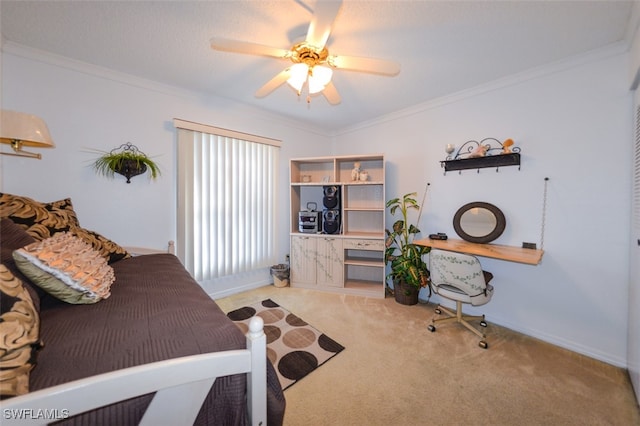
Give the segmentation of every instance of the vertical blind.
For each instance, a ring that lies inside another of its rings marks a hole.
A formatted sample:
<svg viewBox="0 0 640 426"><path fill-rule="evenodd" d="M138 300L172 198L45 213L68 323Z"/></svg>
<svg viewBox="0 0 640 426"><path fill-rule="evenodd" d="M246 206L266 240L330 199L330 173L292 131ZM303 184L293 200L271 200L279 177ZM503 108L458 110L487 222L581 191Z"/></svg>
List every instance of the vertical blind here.
<svg viewBox="0 0 640 426"><path fill-rule="evenodd" d="M276 195L279 141L175 119L174 123L178 130L178 207L177 252L186 267L196 280L201 282L267 267L273 263L275 256Z"/></svg>

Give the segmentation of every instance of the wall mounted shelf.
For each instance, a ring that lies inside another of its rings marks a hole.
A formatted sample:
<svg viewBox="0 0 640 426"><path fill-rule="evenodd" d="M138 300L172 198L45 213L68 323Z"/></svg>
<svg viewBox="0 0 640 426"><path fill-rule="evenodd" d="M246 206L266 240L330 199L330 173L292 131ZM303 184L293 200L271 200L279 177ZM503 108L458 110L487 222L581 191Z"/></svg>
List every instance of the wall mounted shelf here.
<svg viewBox="0 0 640 426"><path fill-rule="evenodd" d="M520 170L520 148L512 146L514 141L507 139L504 144L494 138L485 138L479 142L473 140L465 142L458 150L455 156L449 156L444 160L440 162L445 171L460 171L470 169L477 169L493 167L498 171L499 167L510 166L517 166ZM450 145L448 147L452 148L446 152L452 153L454 148Z"/></svg>
<svg viewBox="0 0 640 426"><path fill-rule="evenodd" d="M450 171L485 168L492 167L516 166L520 167L520 153L511 153L509 154L504 154L473 158L469 158L453 160L447 160L441 161L441 165L445 170L445 172Z"/></svg>
<svg viewBox="0 0 640 426"><path fill-rule="evenodd" d="M445 250L476 255L491 258L532 265L539 265L545 252L541 249L529 249L512 246L493 244L480 244L456 239L440 240L427 239L414 240L414 244Z"/></svg>

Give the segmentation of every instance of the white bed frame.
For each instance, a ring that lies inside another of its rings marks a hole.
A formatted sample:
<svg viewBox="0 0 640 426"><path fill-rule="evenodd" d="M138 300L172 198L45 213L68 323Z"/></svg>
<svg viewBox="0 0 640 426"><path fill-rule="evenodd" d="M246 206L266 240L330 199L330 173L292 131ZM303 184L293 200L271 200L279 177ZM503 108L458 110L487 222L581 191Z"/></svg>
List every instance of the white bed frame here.
<svg viewBox="0 0 640 426"><path fill-rule="evenodd" d="M266 353L266 337L263 331L263 319L256 316L251 319L246 337L246 349L211 353L182 357L123 369L86 378L36 391L0 402L0 425L43 425L134 397L156 392L141 421L141 426L154 426L160 424L185 425L193 423L216 378L229 375L247 373L248 412L252 426L267 426ZM133 247L128 249L133 255L152 254L160 251ZM174 242L169 242L168 250L163 252L174 253Z"/></svg>
<svg viewBox="0 0 640 426"><path fill-rule="evenodd" d="M249 418L253 426L266 425L266 337L263 331L263 320L258 316L251 320L247 337L247 349L219 352L189 356L132 367L87 378L40 390L2 401L1 425L43 425L130 398L156 392L139 425L154 426L160 424L187 425L194 422L200 409L216 378L234 374L247 373L247 387Z"/></svg>

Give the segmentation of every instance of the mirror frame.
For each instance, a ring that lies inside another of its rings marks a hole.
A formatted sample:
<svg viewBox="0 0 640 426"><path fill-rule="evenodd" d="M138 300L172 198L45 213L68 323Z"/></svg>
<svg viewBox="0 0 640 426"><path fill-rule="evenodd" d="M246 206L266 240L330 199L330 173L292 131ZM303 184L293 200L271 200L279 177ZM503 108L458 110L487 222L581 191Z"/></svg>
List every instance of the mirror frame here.
<svg viewBox="0 0 640 426"><path fill-rule="evenodd" d="M457 210L453 220L453 224L455 231L463 240L475 243L485 244L493 241L499 237L503 233L506 226L506 220L502 211L494 205L484 202L473 202L464 205ZM496 219L496 225L490 233L482 236L472 236L466 233L462 228L460 222L462 215L473 208L483 208L490 211Z"/></svg>

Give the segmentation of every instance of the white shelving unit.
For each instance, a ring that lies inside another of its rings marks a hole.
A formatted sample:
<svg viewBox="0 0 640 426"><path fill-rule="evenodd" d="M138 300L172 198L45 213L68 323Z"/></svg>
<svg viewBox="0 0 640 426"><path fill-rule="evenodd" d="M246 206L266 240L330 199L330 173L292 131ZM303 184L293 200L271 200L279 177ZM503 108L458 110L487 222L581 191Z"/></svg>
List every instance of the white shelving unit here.
<svg viewBox="0 0 640 426"><path fill-rule="evenodd" d="M385 298L384 229L385 203L385 164L383 154L374 155L321 157L292 159L290 163L291 249L290 257L291 271L291 286L381 298ZM300 232L298 213L314 202L320 212L324 209L323 202L324 188L328 186L338 187L340 200L339 207L340 227L337 233L318 233ZM352 181L352 172L355 162L359 162L361 170L369 173L366 181Z"/></svg>

